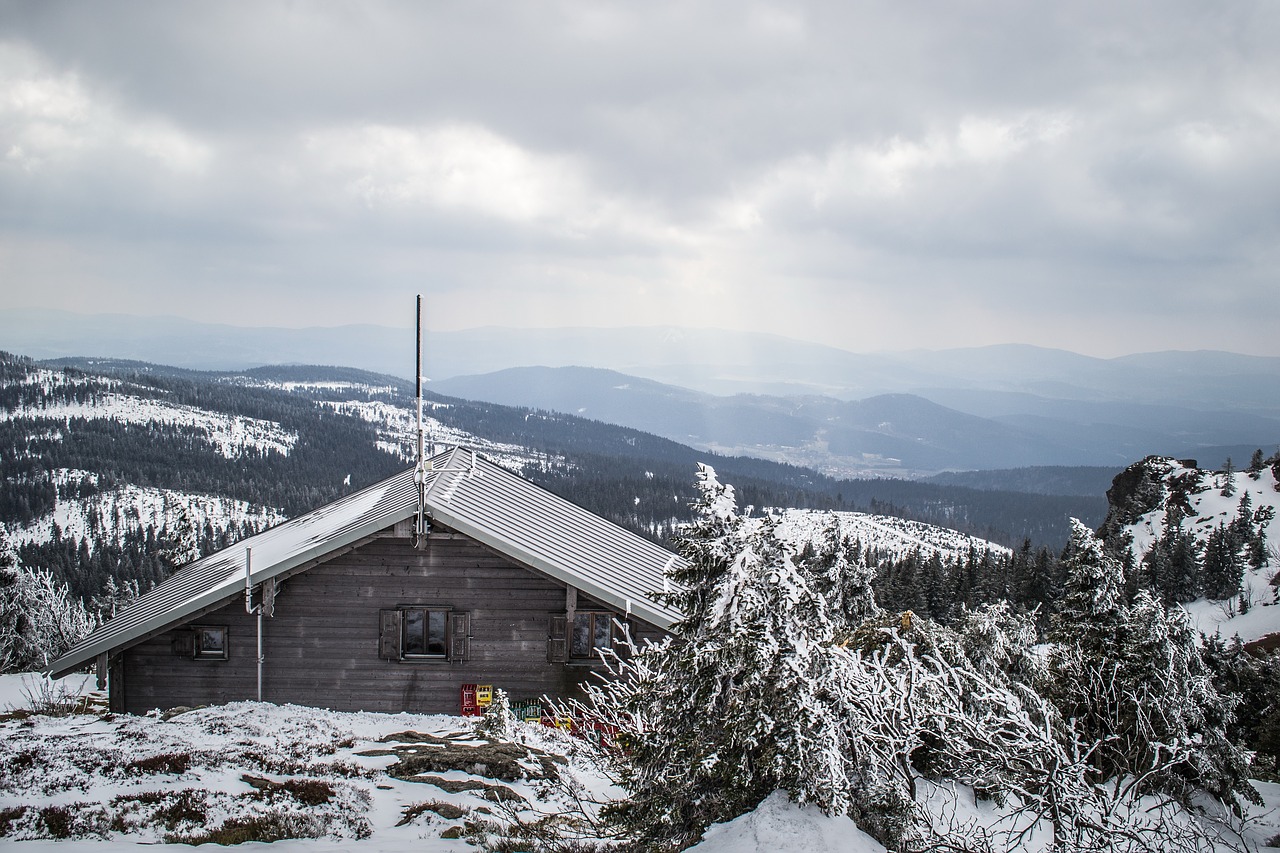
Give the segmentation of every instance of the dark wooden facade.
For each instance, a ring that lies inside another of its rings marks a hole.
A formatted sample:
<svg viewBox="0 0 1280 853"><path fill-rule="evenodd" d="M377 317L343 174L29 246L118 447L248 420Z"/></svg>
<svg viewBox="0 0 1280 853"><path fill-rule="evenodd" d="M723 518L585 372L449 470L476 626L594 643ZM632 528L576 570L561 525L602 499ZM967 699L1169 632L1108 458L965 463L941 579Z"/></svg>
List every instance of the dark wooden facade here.
<svg viewBox="0 0 1280 853"><path fill-rule="evenodd" d="M585 661L551 662L549 652L557 616L562 632L566 611L605 611L609 608L462 535L436 529L424 550L413 549L410 539L388 531L282 579L276 584L273 616L263 619L263 700L353 711L459 713L461 684L488 684L506 691L513 700L570 695L598 666ZM112 663L112 708L139 714L153 709L257 699L258 659L257 618L246 611L243 595L126 649ZM380 657L381 612L414 606L444 607L466 616L469 637L465 660L405 660ZM193 625L226 626L228 651L226 660L194 660L185 641ZM627 621L637 639L661 637L661 630L633 618Z"/></svg>

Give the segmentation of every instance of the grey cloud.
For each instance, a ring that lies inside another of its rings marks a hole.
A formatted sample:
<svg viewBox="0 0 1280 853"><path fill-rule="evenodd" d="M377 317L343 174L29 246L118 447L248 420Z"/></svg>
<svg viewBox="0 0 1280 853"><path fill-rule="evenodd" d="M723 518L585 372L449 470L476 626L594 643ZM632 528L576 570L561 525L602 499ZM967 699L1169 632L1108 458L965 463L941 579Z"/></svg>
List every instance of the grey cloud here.
<svg viewBox="0 0 1280 853"><path fill-rule="evenodd" d="M85 104L61 117L35 116L33 103L0 102L0 241L22 249L21 299L57 307L59 280L91 280L97 251L99 301L138 306L168 299L155 309L181 314L198 293L217 289L286 313L306 291L309 322L354 320L342 298L359 282L371 313L416 284L446 294L506 293L489 303L495 323L528 319L504 303L542 289L566 316L598 309L600 325L662 318L660 311L720 310L726 322L830 340L845 337L824 315L876 311L874 349L943 328L960 344L1019 339L1024 325L1064 346L1098 309L1161 315L1189 345L1277 352L1266 325L1280 310L1271 277L1280 223L1280 97L1273 93L1280 11L1265 2L1213 5L1189 3L907 3L418 4L0 2L0 57L26 52L47 84L78 88ZM1205 292L1255 309L1230 322L1205 319ZM971 301L965 329L934 308L956 293ZM73 275L39 252L55 245L85 260ZM799 302L794 312L767 307L779 292ZM1102 348L1091 333L1078 346Z"/></svg>

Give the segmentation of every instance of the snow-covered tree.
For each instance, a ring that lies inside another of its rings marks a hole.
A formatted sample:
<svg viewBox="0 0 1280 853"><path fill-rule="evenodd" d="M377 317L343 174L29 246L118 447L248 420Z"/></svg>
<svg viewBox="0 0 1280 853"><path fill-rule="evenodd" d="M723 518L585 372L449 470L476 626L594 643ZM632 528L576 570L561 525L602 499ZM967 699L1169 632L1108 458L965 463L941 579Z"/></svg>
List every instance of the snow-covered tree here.
<svg viewBox="0 0 1280 853"><path fill-rule="evenodd" d="M1119 562L1106 554L1101 542L1087 526L1074 517L1071 521L1072 532L1061 563L1065 577L1064 594L1053 622L1051 638L1062 643L1079 645L1088 655L1099 656L1106 650L1117 646L1124 617L1123 589L1124 585L1123 569Z"/></svg>
<svg viewBox="0 0 1280 853"><path fill-rule="evenodd" d="M142 595L136 578L119 584L114 577L109 576L101 593L92 596L87 610L96 623L101 623L113 618L122 610Z"/></svg>
<svg viewBox="0 0 1280 853"><path fill-rule="evenodd" d="M71 647L91 629L92 622L80 601L70 596L66 587L55 580L48 570L30 569L17 564L0 533L0 672L21 672L39 669Z"/></svg>
<svg viewBox="0 0 1280 853"><path fill-rule="evenodd" d="M1233 704L1218 694L1198 653L1198 639L1181 608L1168 608L1144 589L1131 607L1119 596L1119 567L1105 556L1091 531L1077 521L1068 550L1067 603L1056 622L1047 689L1064 717L1073 721L1084 742L1093 744L1088 761L1094 782L1125 776L1139 780L1141 790L1159 791L1186 801L1198 789L1230 802L1239 794L1249 796L1245 756L1226 734Z"/></svg>
<svg viewBox="0 0 1280 853"><path fill-rule="evenodd" d="M498 688L493 691L491 701L476 724L477 734L488 739L501 742L509 742L515 739L515 720L506 691Z"/></svg>
<svg viewBox="0 0 1280 853"><path fill-rule="evenodd" d="M1219 694L1212 681L1212 672L1201 659L1199 637L1182 607L1167 608L1149 594L1141 593L1128 614L1124 642L1118 653L1125 692L1124 727L1116 733L1127 739L1134 765L1145 769L1163 762L1169 765L1153 778L1153 786L1188 802L1195 790L1205 791L1229 803L1239 795L1256 800L1256 795L1248 785L1248 756L1229 738L1228 729L1237 700Z"/></svg>
<svg viewBox="0 0 1280 853"><path fill-rule="evenodd" d="M797 801L815 804L834 814L849 810L851 748L847 729L832 710L833 676L828 665L837 625L873 607L867 586L869 572L831 530L821 547L802 554L778 535L776 518L748 519L739 513L732 487L719 483L712 468L700 465L694 522L681 530L675 540L688 565L672 571L670 601L684 616L672 626L672 640L639 650L628 660L616 661L619 679L601 688L579 713L620 725L628 752L618 771L631 796L612 811L643 840L691 842L712 822L726 820L751 809L776 788L786 789ZM851 579L837 576L851 568Z"/></svg>

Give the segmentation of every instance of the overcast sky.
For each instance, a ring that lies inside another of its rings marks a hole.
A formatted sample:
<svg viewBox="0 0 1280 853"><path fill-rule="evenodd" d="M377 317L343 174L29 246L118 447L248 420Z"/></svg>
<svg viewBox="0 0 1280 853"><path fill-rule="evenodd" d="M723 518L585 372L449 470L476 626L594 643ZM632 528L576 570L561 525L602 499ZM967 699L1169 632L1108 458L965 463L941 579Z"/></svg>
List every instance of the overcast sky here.
<svg viewBox="0 0 1280 853"><path fill-rule="evenodd" d="M413 294L426 295L429 328L669 324L766 331L866 351L1026 342L1106 356L1146 350L1211 348L1280 356L1280 2L829 2L437 3L419 2L0 2L0 294L6 305L178 316L243 325L412 324Z"/></svg>

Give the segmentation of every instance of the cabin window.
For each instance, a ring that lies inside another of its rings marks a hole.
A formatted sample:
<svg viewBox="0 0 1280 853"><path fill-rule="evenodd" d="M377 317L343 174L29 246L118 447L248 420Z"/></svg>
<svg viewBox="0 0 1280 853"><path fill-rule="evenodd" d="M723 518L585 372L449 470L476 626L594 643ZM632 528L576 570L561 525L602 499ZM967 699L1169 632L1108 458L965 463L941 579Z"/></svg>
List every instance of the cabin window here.
<svg viewBox="0 0 1280 853"><path fill-rule="evenodd" d="M609 612L587 611L576 611L574 618L569 655L574 658L599 658L598 650L613 648L614 614Z"/></svg>
<svg viewBox="0 0 1280 853"><path fill-rule="evenodd" d="M224 626L193 626L194 642L194 658L198 660L228 660L228 628Z"/></svg>
<svg viewBox="0 0 1280 853"><path fill-rule="evenodd" d="M379 656L387 660L412 661L439 661L460 662L469 659L470 624L468 612L453 611L449 606L404 606L380 611L380 631Z"/></svg>
<svg viewBox="0 0 1280 853"><path fill-rule="evenodd" d="M448 637L447 626L449 614L447 610L427 609L405 609L403 613L402 623L403 627L402 656L406 658L422 657L443 658L447 657L447 645Z"/></svg>

